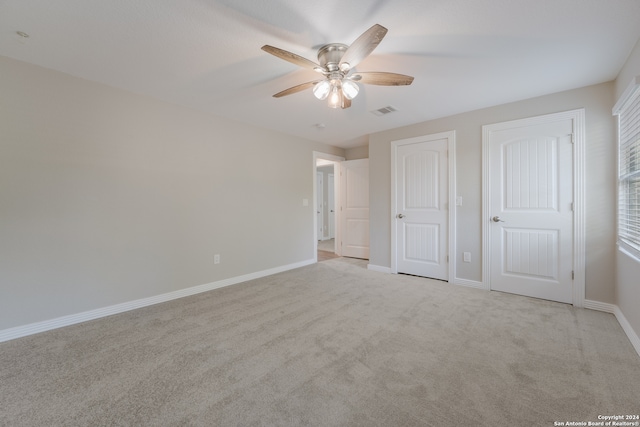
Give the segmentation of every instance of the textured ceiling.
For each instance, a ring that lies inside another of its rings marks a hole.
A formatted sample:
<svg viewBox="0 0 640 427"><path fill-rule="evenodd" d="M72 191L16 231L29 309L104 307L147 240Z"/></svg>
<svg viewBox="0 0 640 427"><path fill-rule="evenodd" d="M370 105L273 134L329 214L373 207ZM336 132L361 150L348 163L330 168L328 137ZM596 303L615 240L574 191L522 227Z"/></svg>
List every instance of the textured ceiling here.
<svg viewBox="0 0 640 427"><path fill-rule="evenodd" d="M466 111L613 80L640 36L640 0L326 0L322 2L297 0L0 0L0 54L87 79L262 127L346 148L365 144L370 133ZM350 43L375 22L390 30L378 48L356 68L360 71L385 71L413 75L416 81L408 87L364 86L348 110L330 110L325 102L316 100L310 90L278 99L271 95L294 85L316 79L318 75L263 52L261 46L268 43L315 61L317 49L328 42ZM371 111L390 105L399 110L380 118ZM30 34L28 39L19 37L16 30Z"/></svg>

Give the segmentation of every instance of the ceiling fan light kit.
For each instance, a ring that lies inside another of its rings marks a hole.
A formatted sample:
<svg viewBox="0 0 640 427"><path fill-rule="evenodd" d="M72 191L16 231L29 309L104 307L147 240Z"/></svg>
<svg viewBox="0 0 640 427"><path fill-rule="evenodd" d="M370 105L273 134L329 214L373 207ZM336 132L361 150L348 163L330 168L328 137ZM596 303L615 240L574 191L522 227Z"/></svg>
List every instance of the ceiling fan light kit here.
<svg viewBox="0 0 640 427"><path fill-rule="evenodd" d="M311 88L315 97L321 100L328 99L328 105L332 108L347 108L351 106L351 100L358 95L360 88L356 82L375 85L388 86L411 85L413 77L400 74L384 72L356 72L355 67L374 50L386 34L388 30L377 23L357 38L351 46L338 43L327 44L320 48L317 55L319 64L293 53L268 45L263 46L262 50L275 56L299 66L311 69L323 75L325 79L300 84L273 95L277 98L299 92Z"/></svg>
<svg viewBox="0 0 640 427"><path fill-rule="evenodd" d="M335 108L342 107L345 103L345 99L349 101L357 96L359 89L358 85L351 81L345 79L341 80L335 79L330 80L324 80L319 82L314 85L313 90L314 96L320 100L324 100L329 98L328 102L329 108Z"/></svg>

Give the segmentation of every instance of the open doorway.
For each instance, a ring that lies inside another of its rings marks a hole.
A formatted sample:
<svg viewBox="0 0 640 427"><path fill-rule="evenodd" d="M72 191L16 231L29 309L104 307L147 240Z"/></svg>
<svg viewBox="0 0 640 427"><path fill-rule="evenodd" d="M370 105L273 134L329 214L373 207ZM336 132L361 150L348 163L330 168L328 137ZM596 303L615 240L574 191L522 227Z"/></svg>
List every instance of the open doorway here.
<svg viewBox="0 0 640 427"><path fill-rule="evenodd" d="M314 245L317 261L322 261L340 256L339 240L340 230L340 222L339 203L340 163L345 158L322 153L314 152L314 161L313 165L314 181Z"/></svg>

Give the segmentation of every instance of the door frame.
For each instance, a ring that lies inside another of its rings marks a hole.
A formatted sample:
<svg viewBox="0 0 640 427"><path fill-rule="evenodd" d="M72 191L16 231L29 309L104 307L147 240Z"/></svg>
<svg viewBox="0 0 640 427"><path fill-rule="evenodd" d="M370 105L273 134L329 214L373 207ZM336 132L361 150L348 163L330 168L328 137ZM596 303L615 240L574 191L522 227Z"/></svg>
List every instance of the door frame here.
<svg viewBox="0 0 640 427"><path fill-rule="evenodd" d="M328 225L328 240L333 238L335 243L336 217L336 203L335 190L336 186L335 177L335 173L328 173L327 176L327 202L328 200L327 209L327 213L328 217L327 221ZM332 217L331 204L333 201L333 219ZM335 163L334 165L334 171L335 169Z"/></svg>
<svg viewBox="0 0 640 427"><path fill-rule="evenodd" d="M314 197L312 197L313 202L311 211L313 224L313 258L316 263L317 261L318 229L317 218L317 212L318 208L317 203L317 174L317 160L326 160L334 163L334 175L340 176L340 163L346 160L343 157L321 152L313 151L312 154L312 173L313 193ZM341 235L341 228L339 220L340 216L340 210L336 208L336 220L335 237L334 242L338 242ZM334 180L334 198L339 201L340 193L339 184L340 180ZM335 244L335 254L341 257L341 252L340 245ZM336 203L336 207L340 204Z"/></svg>
<svg viewBox="0 0 640 427"><path fill-rule="evenodd" d="M397 154L397 150L399 146L412 144L423 142L429 142L434 140L447 139L448 177L448 200L447 204L448 214L447 240L448 278L449 284L455 280L456 262L456 257L452 255L456 253L456 206L455 202L456 194L456 161L455 157L456 149L456 132L454 130L431 134L399 140L391 141L391 257L391 272L398 275L397 262L397 222L395 219L397 214L396 209L397 196L396 191L396 176L397 170L396 166Z"/></svg>
<svg viewBox="0 0 640 427"><path fill-rule="evenodd" d="M320 235L318 240L324 240L324 201L324 173L316 170L316 208L317 218L316 225L318 228L317 233L321 234ZM318 219L322 223L318 225Z"/></svg>
<svg viewBox="0 0 640 427"><path fill-rule="evenodd" d="M586 279L585 198L585 109L578 109L568 111L537 116L482 126L482 212L483 268L482 279L483 289L491 290L490 268L491 264L490 218L491 214L490 209L491 192L490 171L492 167L490 163L490 138L492 132L505 129L536 125L571 119L573 123L573 204L573 268L574 274L572 296L574 307L584 307Z"/></svg>

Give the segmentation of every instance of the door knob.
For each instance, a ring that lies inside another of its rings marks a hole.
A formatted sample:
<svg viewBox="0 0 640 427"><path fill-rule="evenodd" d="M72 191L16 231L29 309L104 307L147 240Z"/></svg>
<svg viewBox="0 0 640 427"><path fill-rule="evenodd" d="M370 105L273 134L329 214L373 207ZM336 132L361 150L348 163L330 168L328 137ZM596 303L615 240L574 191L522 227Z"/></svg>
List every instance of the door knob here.
<svg viewBox="0 0 640 427"><path fill-rule="evenodd" d="M397 218L401 219L405 217L406 216L402 214L398 214L397 217Z"/></svg>
<svg viewBox="0 0 640 427"><path fill-rule="evenodd" d="M499 216L494 216L490 219L494 222L506 222L503 220L501 220Z"/></svg>

